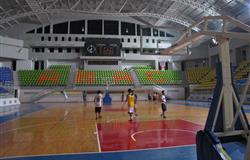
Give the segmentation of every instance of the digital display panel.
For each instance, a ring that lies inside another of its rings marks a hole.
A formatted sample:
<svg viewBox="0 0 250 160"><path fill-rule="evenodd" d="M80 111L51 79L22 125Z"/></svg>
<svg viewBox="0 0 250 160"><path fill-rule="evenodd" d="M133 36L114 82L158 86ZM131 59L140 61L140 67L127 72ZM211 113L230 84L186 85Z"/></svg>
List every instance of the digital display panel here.
<svg viewBox="0 0 250 160"><path fill-rule="evenodd" d="M85 43L85 47L83 55L86 56L121 56L121 44L120 39L112 38L87 38Z"/></svg>

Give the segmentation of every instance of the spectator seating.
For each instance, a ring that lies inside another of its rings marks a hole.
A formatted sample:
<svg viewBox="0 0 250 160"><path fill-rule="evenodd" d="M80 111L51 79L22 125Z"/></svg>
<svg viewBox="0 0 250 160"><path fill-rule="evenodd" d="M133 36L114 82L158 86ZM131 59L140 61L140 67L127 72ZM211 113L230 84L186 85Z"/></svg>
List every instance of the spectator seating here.
<svg viewBox="0 0 250 160"><path fill-rule="evenodd" d="M249 71L250 71L250 61L248 60L249 61L245 61L241 62L235 71L234 81L235 80L243 80L247 79Z"/></svg>
<svg viewBox="0 0 250 160"><path fill-rule="evenodd" d="M174 71L170 70L160 71L153 70L137 69L136 72L138 78L141 84L145 85L160 84L164 85L165 84L183 84L182 77L181 71Z"/></svg>
<svg viewBox="0 0 250 160"><path fill-rule="evenodd" d="M207 75L203 77L200 81L200 85L195 89L197 90L213 90L215 88L216 82L216 69L211 69L207 74Z"/></svg>
<svg viewBox="0 0 250 160"><path fill-rule="evenodd" d="M108 82L109 84L114 85L133 85L132 77L131 76L128 71L120 71L122 70L116 71L110 71L112 70L106 71L99 70L97 71L92 71L78 70L76 77L76 82L75 82L77 86L95 86L106 85L108 80Z"/></svg>
<svg viewBox="0 0 250 160"><path fill-rule="evenodd" d="M20 85L23 86L66 86L67 84L70 70L66 69L51 69L47 70L23 70L19 71L19 77Z"/></svg>
<svg viewBox="0 0 250 160"><path fill-rule="evenodd" d="M193 68L188 68L186 71L186 78L188 83L191 84L200 84L202 79L203 78L207 75L210 70L208 67L191 67Z"/></svg>
<svg viewBox="0 0 250 160"><path fill-rule="evenodd" d="M13 81L13 77L12 70L10 68L6 67L0 67L0 82L4 83L8 82L12 82Z"/></svg>

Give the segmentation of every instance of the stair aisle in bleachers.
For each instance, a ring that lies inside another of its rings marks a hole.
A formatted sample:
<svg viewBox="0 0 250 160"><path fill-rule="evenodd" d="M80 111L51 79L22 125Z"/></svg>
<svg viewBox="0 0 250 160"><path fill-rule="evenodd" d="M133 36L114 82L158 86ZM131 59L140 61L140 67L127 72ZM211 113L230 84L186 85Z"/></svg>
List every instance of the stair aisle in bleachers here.
<svg viewBox="0 0 250 160"><path fill-rule="evenodd" d="M68 88L76 86L75 85L76 77L76 73L77 73L75 69L71 68L69 75L69 77L67 85Z"/></svg>
<svg viewBox="0 0 250 160"><path fill-rule="evenodd" d="M131 69L130 72L130 76L131 74L134 84L135 88L141 88L141 84L138 78L136 73L135 73L134 69Z"/></svg>

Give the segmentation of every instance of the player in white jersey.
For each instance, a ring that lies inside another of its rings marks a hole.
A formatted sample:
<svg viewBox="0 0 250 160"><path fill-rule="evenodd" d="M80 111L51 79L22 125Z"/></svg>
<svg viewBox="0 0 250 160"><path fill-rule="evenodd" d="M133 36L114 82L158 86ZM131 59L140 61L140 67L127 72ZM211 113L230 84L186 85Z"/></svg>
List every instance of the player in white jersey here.
<svg viewBox="0 0 250 160"><path fill-rule="evenodd" d="M166 118L165 113L167 109L166 100L166 98L164 90L163 89L161 96L161 104L162 112L161 116L165 119Z"/></svg>
<svg viewBox="0 0 250 160"><path fill-rule="evenodd" d="M101 118L101 111L103 104L103 98L102 93L99 89L97 92L97 94L94 99L95 106L96 120L99 118Z"/></svg>

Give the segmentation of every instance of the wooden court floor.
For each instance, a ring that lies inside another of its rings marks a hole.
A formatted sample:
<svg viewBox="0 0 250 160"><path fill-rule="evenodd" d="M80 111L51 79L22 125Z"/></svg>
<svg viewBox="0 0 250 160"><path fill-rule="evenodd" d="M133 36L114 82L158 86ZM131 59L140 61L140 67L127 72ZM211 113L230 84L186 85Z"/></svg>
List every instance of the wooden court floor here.
<svg viewBox="0 0 250 160"><path fill-rule="evenodd" d="M59 103L41 104L47 107L42 110L28 114L22 117L5 122L0 124L0 157L13 156L32 155L55 154L69 153L90 152L98 152L98 147L96 131L96 123L103 123L128 122L128 115L126 110L127 106L118 102L113 102L112 106L107 106L102 109L102 118L95 121L94 104L89 102L85 105L81 103ZM168 104L167 116L166 120L176 120L178 119L185 120L199 124L204 125L209 109L196 107L171 104ZM138 116L135 121L164 121L160 115L161 111L160 104L151 102L140 101L137 105L137 110Z"/></svg>

